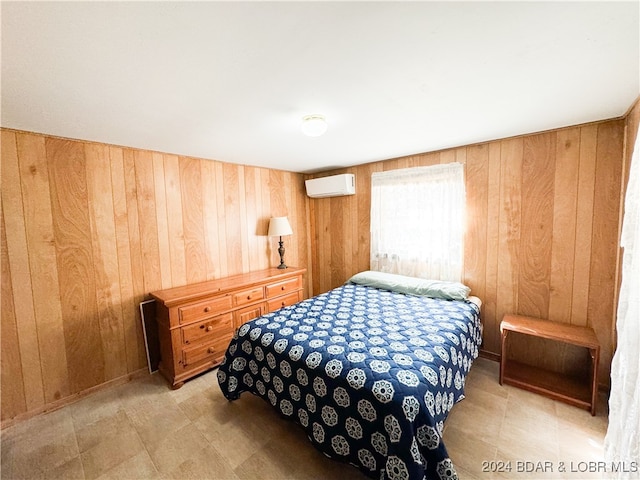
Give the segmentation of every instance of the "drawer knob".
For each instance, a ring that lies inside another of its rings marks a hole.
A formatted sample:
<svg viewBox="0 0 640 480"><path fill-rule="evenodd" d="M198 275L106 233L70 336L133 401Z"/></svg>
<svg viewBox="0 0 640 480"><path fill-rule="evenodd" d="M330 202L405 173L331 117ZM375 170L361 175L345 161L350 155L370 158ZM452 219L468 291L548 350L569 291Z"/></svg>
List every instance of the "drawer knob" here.
<svg viewBox="0 0 640 480"><path fill-rule="evenodd" d="M207 352L211 354L215 352L215 349L213 347L209 347L207 351Z"/></svg>
<svg viewBox="0 0 640 480"><path fill-rule="evenodd" d="M212 325L208 325L206 328L207 333L208 332L211 332L213 329Z"/></svg>
<svg viewBox="0 0 640 480"><path fill-rule="evenodd" d="M282 290L284 291L286 288L285 286L282 286L281 289Z"/></svg>
<svg viewBox="0 0 640 480"><path fill-rule="evenodd" d="M281 305L282 307L286 306L285 302L283 301L282 300Z"/></svg>
<svg viewBox="0 0 640 480"><path fill-rule="evenodd" d="M212 309L210 308L212 307L208 306L204 308L204 312L208 312Z"/></svg>
<svg viewBox="0 0 640 480"><path fill-rule="evenodd" d="M247 298L247 300L250 300L251 299L251 295L248 295Z"/></svg>

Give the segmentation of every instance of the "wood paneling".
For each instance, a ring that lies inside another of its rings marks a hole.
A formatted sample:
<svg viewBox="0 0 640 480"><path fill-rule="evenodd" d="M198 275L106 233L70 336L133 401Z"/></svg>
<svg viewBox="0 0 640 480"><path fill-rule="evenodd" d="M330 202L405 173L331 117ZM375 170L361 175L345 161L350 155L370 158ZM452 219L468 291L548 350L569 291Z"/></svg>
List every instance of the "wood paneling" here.
<svg viewBox="0 0 640 480"><path fill-rule="evenodd" d="M43 365L41 361L38 340L38 330L33 295L33 285L29 263L24 261L28 256L28 246L26 234L26 223L32 218L24 209L17 142L14 134L2 131L2 207L5 232L1 240L7 243L2 249L2 254L9 256L3 263L10 275L2 275L2 331L17 331L17 345L7 346L6 354L4 339L2 345L2 369L8 368L16 372L21 372L21 376L14 379L15 384L3 374L3 391L7 388L24 389L26 409L36 409L45 404L45 396L43 380ZM15 411L20 412L20 406L7 404L3 399L2 408L11 412ZM20 359L20 365L14 365L10 362ZM46 247L48 242L42 242L45 251L50 251ZM15 326L6 324L15 321ZM59 385L49 385L54 389ZM55 374L52 370L46 374ZM41 251L35 251L36 256Z"/></svg>
<svg viewBox="0 0 640 480"><path fill-rule="evenodd" d="M500 234L499 230L500 208L500 181L501 177L500 164L502 147L500 143L494 143L489 146L487 189L487 238L485 284L485 294L483 298L484 311L486 315L493 318L497 315L498 299L498 263L502 253L499 248ZM494 334L485 336L484 341L484 349L495 353L499 348L499 332L494 332Z"/></svg>
<svg viewBox="0 0 640 480"><path fill-rule="evenodd" d="M16 379L23 379L23 374L20 356L18 331L13 301L11 278L11 274L8 260L5 223L3 215L0 221L0 230L2 245L2 267L1 274L4 280L1 286L1 297L2 318L0 334L0 386L2 393L0 406L3 412L6 411L9 418L27 410L24 383L15 384Z"/></svg>
<svg viewBox="0 0 640 480"><path fill-rule="evenodd" d="M600 378L607 380L615 341L615 309L619 277L621 199L640 115L638 102L624 120L616 120L368 164L341 170L356 174L357 194L349 197L307 200L301 174L265 169L6 130L2 129L2 421L36 412L103 384L112 384L147 366L138 303L148 298L148 291L267 268L278 264L277 239L266 237L269 217L287 215L295 235L284 238L287 264L308 268L306 296L335 288L355 273L369 268L370 182L371 172L457 161L465 164L469 225L465 240L465 281L483 298L484 350L499 354L499 321L505 313L541 315L555 321L594 327L603 348ZM567 369L580 359L570 351L561 352ZM532 345L523 354L537 356L542 346Z"/></svg>
<svg viewBox="0 0 640 480"><path fill-rule="evenodd" d="M138 305L151 291L278 266L277 246L266 235L269 216L288 216L295 233L286 239L287 263L307 268L308 250L307 202L301 174L284 172L67 139L2 129L2 423L41 412L102 385L117 383L146 367L145 350Z"/></svg>
<svg viewBox="0 0 640 480"><path fill-rule="evenodd" d="M120 307L122 311L124 344L128 372L132 372L144 364L145 354L142 329L138 327L138 313L137 304L142 296L142 290L137 289L134 279L134 269L138 268L139 253L136 249L139 245L139 237L137 233L137 229L133 231L136 235L131 235L130 227L134 216L137 223L137 208L133 216L127 207L128 201L128 192L125 180L125 157L122 148L110 147L109 152L113 201L113 213L115 225L115 236L119 276L120 302Z"/></svg>
<svg viewBox="0 0 640 480"><path fill-rule="evenodd" d="M594 226L592 234L592 241L590 273L590 291L588 303L587 325L592 327L602 342L601 356L609 362L613 354L614 339L611 326L616 314L618 285L617 270L617 261L619 253L620 223L620 199L622 192L622 170L623 162L617 159L623 156L624 120L598 124L598 138L596 154L596 177L594 197ZM609 377L609 368L604 373Z"/></svg>
<svg viewBox="0 0 640 480"><path fill-rule="evenodd" d="M500 142L501 153L500 162L500 189L498 201L499 205L498 236L499 255L498 260L496 292L496 316L489 319L487 310L483 309L483 322L485 322L485 336L493 339L493 344L496 349L488 351L498 355L497 346L499 342L500 334L498 326L500 319L507 313L515 312L518 304L519 257L521 222L521 191L523 148L524 144L523 139L517 138ZM465 249L473 247L469 243L470 239L465 239Z"/></svg>
<svg viewBox="0 0 640 480"><path fill-rule="evenodd" d="M548 318L549 290L553 212L553 183L555 168L555 134L548 133L524 138L524 152L522 166L522 189L521 194L523 199L521 217L521 225L518 294L518 313L540 318Z"/></svg>
<svg viewBox="0 0 640 480"><path fill-rule="evenodd" d="M241 221L237 221L241 218L240 198L244 196L244 186L243 169L239 169L235 166L230 164L223 164L224 202L225 219L236 219L236 221L226 222L227 256L227 267L230 274L237 274L243 272L243 240L241 236ZM274 190L278 191L278 197L282 192L282 185L277 185Z"/></svg>
<svg viewBox="0 0 640 480"><path fill-rule="evenodd" d="M10 263L14 261L22 266L28 257L29 273L32 287L31 291L20 291L19 296L32 294L32 299L24 298L27 303L33 301L36 322L37 348L32 351L21 348L21 358L30 357L34 363L39 358L46 403L62 398L70 393L70 380L66 371L67 355L66 337L64 327L62 296L59 284L60 280L55 232L53 192L50 188L50 175L47 165L46 138L20 134L17 139L24 212L25 228L27 239L27 250L24 257L15 258L10 243L9 248ZM21 326L21 315L17 316L19 336L28 333ZM33 365L26 374L35 374L39 368ZM14 293L15 305L22 302L22 298L16 298ZM12 267L12 279L17 274ZM9 194L3 190L3 203L5 194Z"/></svg>
<svg viewBox="0 0 640 480"><path fill-rule="evenodd" d="M205 282L208 278L205 242L203 190L200 161L190 158L181 158L179 162L180 176L180 189L182 197L181 205L189 207L183 209L182 216L187 279L187 283Z"/></svg>
<svg viewBox="0 0 640 480"><path fill-rule="evenodd" d="M69 387L71 392L79 392L105 381L104 354L101 341L99 317L97 313L96 288L89 208L85 157L82 143L52 138L47 138L45 142L47 163L49 173L54 233L58 272L58 280L64 332ZM99 357L99 361L92 360Z"/></svg>
<svg viewBox="0 0 640 480"><path fill-rule="evenodd" d="M380 162L320 174L352 172L356 174L357 190L355 197L340 197L310 200L313 294L324 292L341 284L355 273L369 268L370 178L373 171L429 165L457 161L466 164L467 229L465 239L464 280L483 301L484 352L499 356L499 323L505 313L534 316L594 328L602 345L601 378L604 383L608 379L614 339L612 325L616 292L616 261L618 253L619 215L622 181L624 120L603 122ZM550 368L571 371L586 367L585 359L569 348L555 347L558 355L545 365ZM524 345L514 341L514 349L529 359L542 358L541 352L550 346L528 341Z"/></svg>
<svg viewBox="0 0 640 480"><path fill-rule="evenodd" d="M592 233L594 222L593 214L595 185L595 168L597 137L597 125L582 127L580 135L580 150L578 179L576 226L573 285L571 312L571 324L586 326L589 291L590 266Z"/></svg>
<svg viewBox="0 0 640 480"><path fill-rule="evenodd" d="M167 200L165 174L164 159L162 154L154 152L152 155L155 192L156 219L158 231L158 247L159 253L162 288L170 288L172 276L171 271L171 251L169 243L169 219L167 211Z"/></svg>
<svg viewBox="0 0 640 480"><path fill-rule="evenodd" d="M551 267L548 318L555 321L566 321L571 319L573 288L577 210L578 187L580 151L580 132L578 128L558 131L556 149L556 162L563 168L555 168L553 208L553 235L551 249Z"/></svg>
<svg viewBox="0 0 640 480"><path fill-rule="evenodd" d="M96 144L86 144L85 149L89 212L91 227L97 309L105 370L105 379L110 380L125 375L127 371L127 367L122 314L115 222L109 151L108 146Z"/></svg>
<svg viewBox="0 0 640 480"><path fill-rule="evenodd" d="M185 241L183 223L183 211L180 180L179 160L177 156L171 155L164 155L164 170L167 223L172 228L168 228L169 259L171 267L171 283L174 285L182 285L187 284L187 280L185 250ZM211 258L217 258L218 252L212 251L215 255L207 254L207 265L211 264ZM205 230L208 224L205 218Z"/></svg>
<svg viewBox="0 0 640 480"><path fill-rule="evenodd" d="M144 291L150 292L162 288L158 222L156 199L156 190L152 152L137 150L133 152L134 168L135 172L136 202L138 213L138 223L140 242Z"/></svg>
<svg viewBox="0 0 640 480"><path fill-rule="evenodd" d="M475 239L476 243L475 248L464 248L464 271L463 275L469 285L478 296L483 299L486 295L485 286L486 282L487 240L488 189L489 147L487 143L469 148L467 153L465 175L466 202L467 206L466 217L466 228L467 236Z"/></svg>

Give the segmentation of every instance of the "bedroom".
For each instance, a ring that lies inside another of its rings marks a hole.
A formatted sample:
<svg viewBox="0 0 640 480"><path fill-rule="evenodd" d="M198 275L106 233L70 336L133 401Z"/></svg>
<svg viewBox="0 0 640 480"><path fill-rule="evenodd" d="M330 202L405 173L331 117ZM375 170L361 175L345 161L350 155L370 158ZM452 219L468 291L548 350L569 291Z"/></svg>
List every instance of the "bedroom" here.
<svg viewBox="0 0 640 480"><path fill-rule="evenodd" d="M354 273L368 269L368 180L370 172L460 160L466 164L468 209L473 213L466 240L464 280L483 301L484 349L487 356L499 354L499 320L509 311L590 324L596 331L603 348L600 379L607 379L614 345L614 299L618 286L620 202L631 154L628 147L638 127L637 83L620 110L610 116L569 123L573 127L526 131L527 135L502 135L484 142L468 141L449 148L419 149L435 153L380 156L368 163L338 170L328 168L321 173L354 172L358 183L356 196L317 200L307 199L302 181L308 175L292 170L226 163L231 156L214 156L221 160L202 160L176 150L143 148L136 142L108 141L89 133L73 135L5 123L5 84L3 80L2 176L3 204L2 424L61 406L80 396L144 375L146 363L138 306L152 291L277 265L276 244L265 235L269 217L287 215L295 235L286 238L286 263L306 268L305 293L306 298L340 285ZM146 131L127 125L142 138Z"/></svg>

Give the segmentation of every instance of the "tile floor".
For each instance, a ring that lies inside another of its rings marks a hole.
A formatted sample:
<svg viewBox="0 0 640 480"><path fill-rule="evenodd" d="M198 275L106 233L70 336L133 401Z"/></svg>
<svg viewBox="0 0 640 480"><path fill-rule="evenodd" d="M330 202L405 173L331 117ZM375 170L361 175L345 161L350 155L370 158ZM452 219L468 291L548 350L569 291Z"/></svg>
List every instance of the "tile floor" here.
<svg viewBox="0 0 640 480"><path fill-rule="evenodd" d="M1 479L230 479L344 479L365 480L355 468L329 459L313 448L300 427L279 417L267 402L248 394L233 402L226 401L218 388L214 370L188 382L179 390L170 390L164 380L157 374L96 393L64 408L9 427L1 432ZM606 474L583 472L589 462L601 460L607 424L606 399L602 396L596 418L585 411L498 383L498 363L478 358L469 374L466 391L468 397L453 408L445 428L445 442L461 479L606 478ZM560 462L564 462L565 472L559 472Z"/></svg>

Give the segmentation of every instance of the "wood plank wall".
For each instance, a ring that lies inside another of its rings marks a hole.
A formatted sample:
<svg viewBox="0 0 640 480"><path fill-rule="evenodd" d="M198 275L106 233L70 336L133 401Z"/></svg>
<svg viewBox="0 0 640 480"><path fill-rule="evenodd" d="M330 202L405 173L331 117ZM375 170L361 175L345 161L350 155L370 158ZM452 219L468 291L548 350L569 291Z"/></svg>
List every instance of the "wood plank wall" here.
<svg viewBox="0 0 640 480"><path fill-rule="evenodd" d="M625 173L624 171L625 178L623 183L624 185L624 192L626 192L626 186L628 181L634 145L639 132L640 124L640 98L638 98L625 117Z"/></svg>
<svg viewBox="0 0 640 480"><path fill-rule="evenodd" d="M483 351L496 358L500 355L499 323L505 313L514 313L594 328L602 344L601 383L608 383L614 340L612 325L617 291L617 264L625 121L620 119L389 160L313 175L306 178L338 173L355 173L357 185L356 196L309 200L314 294L326 291L343 283L353 274L369 268L370 180L372 172L453 162L466 163L467 229L465 238L464 281L483 302L484 340ZM544 366L563 371L584 370L583 351L564 348ZM542 358L542 345L536 342L514 343L514 351L525 360Z"/></svg>
<svg viewBox="0 0 640 480"><path fill-rule="evenodd" d="M308 242L306 198L301 174L224 163L2 129L2 214L1 223L2 254L1 421L44 410L91 388L130 375L147 367L138 305L151 291L279 265L276 241L266 236L270 216L288 216L295 234L285 239L287 264L308 267Z"/></svg>
<svg viewBox="0 0 640 480"><path fill-rule="evenodd" d="M468 230L465 240L465 282L484 300L485 352L499 354L499 319L508 311L593 327L604 347L600 378L607 380L615 338L615 300L617 292L621 191L627 179L632 144L639 127L640 109L638 102L623 119L384 161L321 174L355 172L358 194L348 197L306 200L301 174L244 166L2 129L2 215L0 225L2 271L1 418L4 425L10 419L44 411L71 397L147 368L138 305L150 291L278 265L276 245L265 236L270 216L288 215L295 233L286 242L286 263L309 268L307 296L335 288L353 274L369 268L370 180L371 172L457 161L466 164ZM538 356L541 346L519 346L525 356ZM567 364L578 359L574 351L560 355Z"/></svg>

